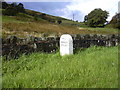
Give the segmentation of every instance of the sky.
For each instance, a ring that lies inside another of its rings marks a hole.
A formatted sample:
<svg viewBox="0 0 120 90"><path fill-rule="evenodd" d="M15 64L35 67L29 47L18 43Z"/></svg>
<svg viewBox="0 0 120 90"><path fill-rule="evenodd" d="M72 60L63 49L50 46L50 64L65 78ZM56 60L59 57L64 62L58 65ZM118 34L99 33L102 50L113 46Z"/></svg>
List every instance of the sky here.
<svg viewBox="0 0 120 90"><path fill-rule="evenodd" d="M110 21L114 15L118 12L118 3L120 0L30 0L22 1L24 0L19 0L19 2L18 1L14 0L6 0L4 1L11 2L9 1L13 2L17 2L19 3L20 2L23 3L24 7L27 9L33 10L45 13L56 16L65 17L63 18L73 19L73 14L74 16L74 20L77 20L82 22L84 20L84 16L86 15L96 8L102 8L100 9L105 10L109 12L109 16L107 20Z"/></svg>
<svg viewBox="0 0 120 90"><path fill-rule="evenodd" d="M120 0L118 3L118 13L120 13Z"/></svg>

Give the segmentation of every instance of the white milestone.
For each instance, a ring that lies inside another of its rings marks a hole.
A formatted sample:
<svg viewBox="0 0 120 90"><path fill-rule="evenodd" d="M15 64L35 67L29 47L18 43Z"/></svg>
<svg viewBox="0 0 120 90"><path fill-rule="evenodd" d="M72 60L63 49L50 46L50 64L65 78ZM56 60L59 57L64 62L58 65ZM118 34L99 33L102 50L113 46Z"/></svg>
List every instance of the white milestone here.
<svg viewBox="0 0 120 90"><path fill-rule="evenodd" d="M65 34L61 36L60 39L60 55L62 56L66 55L70 55L73 54L73 40L71 36L72 35L66 34Z"/></svg>

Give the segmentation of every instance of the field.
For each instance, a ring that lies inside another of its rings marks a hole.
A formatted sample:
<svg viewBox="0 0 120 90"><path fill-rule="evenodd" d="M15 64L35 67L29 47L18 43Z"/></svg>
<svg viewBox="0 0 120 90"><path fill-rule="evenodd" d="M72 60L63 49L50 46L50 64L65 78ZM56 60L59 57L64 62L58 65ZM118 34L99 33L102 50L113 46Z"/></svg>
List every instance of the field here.
<svg viewBox="0 0 120 90"><path fill-rule="evenodd" d="M118 29L108 28L109 27L101 28L90 28L84 25L85 24L81 22L77 22L73 21L75 22L68 20L63 20L62 23L63 24L51 23L45 20L39 18L39 20L37 21L34 20L34 17L24 14L20 14L17 16L2 16L2 35L3 39L5 36L5 38L10 35L14 35L20 37L25 38L31 35L31 36L40 37L41 37L45 34L47 36L54 36L59 35L59 36L66 33L71 34L115 34L119 33L119 30Z"/></svg>
<svg viewBox="0 0 120 90"><path fill-rule="evenodd" d="M28 56L22 55L19 59L8 61L2 61L3 63L3 88L117 88L118 86L118 46L114 47L95 47L95 46L90 48L76 51L77 52L73 55L67 56L68 55L61 57L59 54L59 52L51 54L38 53L34 53Z"/></svg>
<svg viewBox="0 0 120 90"><path fill-rule="evenodd" d="M2 77L3 83L2 82L3 88L117 88L118 86L118 46L112 47L98 47L94 46L89 48L77 50L73 55L60 56L60 55L59 51L55 53L50 54L40 53L33 53L30 55L22 55L19 59L7 61L3 59L2 60L2 73L3 79ZM25 38L31 36L39 37L60 36L63 34L112 34L116 34L120 33L118 29L108 28L110 27L98 28L92 28L88 27L82 22L78 22L59 17L49 15L34 11L30 10L26 10L28 14L24 13L19 13L15 16L6 16L2 15L2 28L1 32L2 34L2 38L5 38L11 35L13 36L14 35L21 38ZM58 25L57 20L61 19L63 23L59 24ZM54 23L49 21L54 19L55 21ZM42 17L45 16L44 18Z"/></svg>

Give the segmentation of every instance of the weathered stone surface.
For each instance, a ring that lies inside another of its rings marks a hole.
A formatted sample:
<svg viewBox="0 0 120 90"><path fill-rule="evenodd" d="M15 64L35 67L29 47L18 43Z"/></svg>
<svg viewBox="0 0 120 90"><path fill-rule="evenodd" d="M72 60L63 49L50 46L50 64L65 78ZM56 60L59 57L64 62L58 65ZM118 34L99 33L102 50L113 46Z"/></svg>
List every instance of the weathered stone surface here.
<svg viewBox="0 0 120 90"><path fill-rule="evenodd" d="M65 34L61 36L60 39L60 54L61 56L66 55L74 54L73 53L73 40L71 36L72 35L66 34Z"/></svg>
<svg viewBox="0 0 120 90"><path fill-rule="evenodd" d="M8 59L8 60L12 59L16 59L23 54L27 55L28 54L35 52L36 52L53 53L57 51L60 46L61 56L68 54L66 55L73 54L73 48L75 54L76 50L80 50L84 48L88 48L92 46L102 46L109 47L113 46L120 45L120 34L112 34L106 35L102 34L98 35L100 34L86 34L70 35L66 34L61 36L61 44L60 41L60 37L55 38L51 37L49 39L49 36L47 41L47 39L43 40L42 39L41 37L33 37L23 38L19 38L15 36L11 36L7 38L1 38L2 44L2 56L5 56L6 60ZM72 48L70 47L75 46Z"/></svg>

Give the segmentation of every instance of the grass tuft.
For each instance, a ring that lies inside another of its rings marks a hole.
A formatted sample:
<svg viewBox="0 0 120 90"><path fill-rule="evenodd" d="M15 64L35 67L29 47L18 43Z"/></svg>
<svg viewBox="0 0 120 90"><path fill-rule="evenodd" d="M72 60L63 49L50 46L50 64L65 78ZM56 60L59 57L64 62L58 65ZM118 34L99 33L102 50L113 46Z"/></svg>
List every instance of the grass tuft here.
<svg viewBox="0 0 120 90"><path fill-rule="evenodd" d="M117 46L115 47L92 47L85 50L81 51L78 52L73 55L60 56L59 52L55 54L54 54L34 53L28 56L23 56L16 60L7 61L3 61L3 88L117 88L118 86L118 48Z"/></svg>

